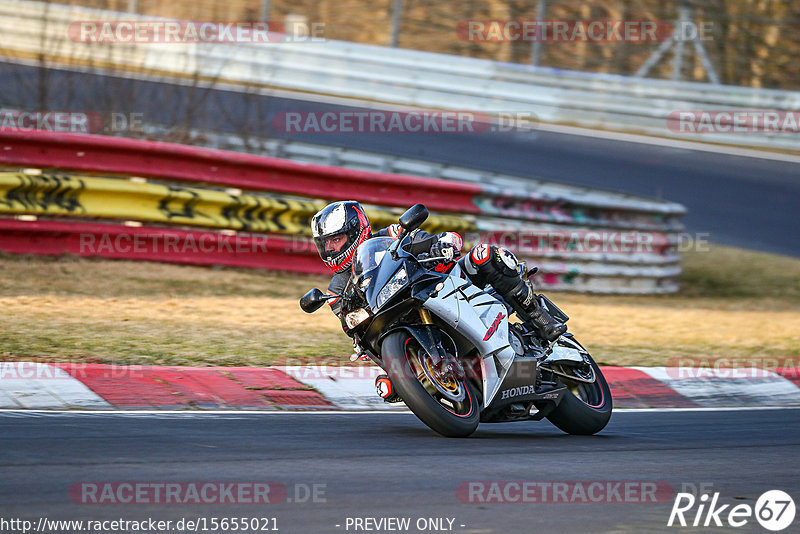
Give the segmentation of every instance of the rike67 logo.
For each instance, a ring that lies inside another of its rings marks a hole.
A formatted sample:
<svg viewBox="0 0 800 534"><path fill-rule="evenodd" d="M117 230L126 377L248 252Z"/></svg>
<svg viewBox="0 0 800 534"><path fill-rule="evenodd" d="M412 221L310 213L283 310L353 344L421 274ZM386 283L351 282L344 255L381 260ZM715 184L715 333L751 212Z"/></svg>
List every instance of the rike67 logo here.
<svg viewBox="0 0 800 534"><path fill-rule="evenodd" d="M748 504L740 504L733 506L729 504L719 504L719 491L710 496L705 493L698 498L691 493L677 493L667 526L696 527L729 527L738 528L747 525L754 519L764 528L770 531L782 531L793 523L796 511L794 502L791 496L780 490L771 490L762 494L757 500L754 507Z"/></svg>

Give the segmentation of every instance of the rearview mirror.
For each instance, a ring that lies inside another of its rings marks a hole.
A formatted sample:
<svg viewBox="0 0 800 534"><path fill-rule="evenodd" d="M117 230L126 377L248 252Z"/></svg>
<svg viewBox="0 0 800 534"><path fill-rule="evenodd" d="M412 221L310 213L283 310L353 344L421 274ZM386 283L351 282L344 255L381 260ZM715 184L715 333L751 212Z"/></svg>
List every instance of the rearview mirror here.
<svg viewBox="0 0 800 534"><path fill-rule="evenodd" d="M424 221L429 217L429 210L422 204L416 204L408 209L399 219L399 223L402 228L408 232L410 232L420 227Z"/></svg>
<svg viewBox="0 0 800 534"><path fill-rule="evenodd" d="M303 311L307 313L312 313L316 311L324 304L328 297L318 289L314 288L307 292L300 300L300 306Z"/></svg>

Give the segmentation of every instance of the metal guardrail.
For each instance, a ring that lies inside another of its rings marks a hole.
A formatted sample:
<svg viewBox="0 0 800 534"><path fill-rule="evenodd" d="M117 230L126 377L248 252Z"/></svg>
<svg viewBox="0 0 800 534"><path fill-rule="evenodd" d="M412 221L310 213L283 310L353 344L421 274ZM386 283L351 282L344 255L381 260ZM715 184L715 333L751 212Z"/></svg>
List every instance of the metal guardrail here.
<svg viewBox="0 0 800 534"><path fill-rule="evenodd" d="M116 175L146 177L251 190L301 195L314 198L331 199L349 196L368 203L406 207L415 202L422 202L435 210L476 214L481 212L473 199L483 191L479 185L363 171L295 162L283 159L260 157L248 154L209 150L191 146L96 135L66 134L38 131L5 130L0 127L0 143L3 147L0 157L0 164L38 168L66 169ZM336 188L330 187L333 180Z"/></svg>
<svg viewBox="0 0 800 534"><path fill-rule="evenodd" d="M200 152L190 147L107 138L94 144L82 136L61 136L57 142L46 141L37 134L21 135L5 134L0 160L7 165L67 169L113 176L147 176L160 180L186 181L317 198L354 198L369 203L401 207L420 200L435 209L458 214L459 220L451 220L452 229L466 231L468 240L493 239L508 233L532 236L626 230L653 235L652 248L643 251L587 250L532 247L516 252L542 265L542 280L549 288L620 293L664 293L676 291L680 269L675 245L684 211L681 205L533 180L524 185L520 178L482 173L471 169L432 166L426 162L397 160L375 172L348 170L341 166L361 168L376 155L338 150L336 167L304 164L282 160L252 159L245 154ZM169 76L172 80L189 77L229 83L234 90L247 84L385 102L398 105L508 112L531 111L530 83L511 78L533 74L551 85L551 96L536 96L553 109L562 110L563 104L554 95L565 92L558 84L566 78L557 73L471 59L335 42L262 45L256 50L250 45L130 45L111 47L75 43L66 39L66 25L76 20L115 20L122 14L62 6L49 5L47 10L38 2L0 0L0 29L7 31L3 49L7 56L22 58L46 55L49 63L71 68L89 67ZM279 148L293 159L307 161L320 157L319 148L294 142ZM438 173L437 180L411 177ZM337 189L330 188L331 178L336 177ZM644 86L656 83L643 79Z"/></svg>
<svg viewBox="0 0 800 534"><path fill-rule="evenodd" d="M517 196L533 195L537 198L547 198L566 213L573 206L581 213L594 209L599 210L606 217L591 219L584 217L562 220L561 224L551 221L537 224L535 228L524 228L530 236L560 232L566 228L573 231L587 232L594 228L608 229L618 227L651 233L657 237L653 245L657 253L634 254L609 252L585 253L578 256L563 250L537 250L533 258L545 273L556 272L567 278L571 273L586 272L591 263L591 272L598 276L623 278L628 275L635 277L647 272L654 277L676 277L680 275L679 255L675 250L675 235L683 229L680 218L686 211L680 204L646 199L635 196L473 169L340 147L333 147L283 139L258 139L250 136L246 143L240 136L203 131L189 133L189 137L202 139L206 146L221 149L250 152L312 163L373 171L406 174L481 184L485 188L516 192ZM497 242L504 230L520 230L518 222L484 216L475 221L475 233L471 235L471 242ZM592 282L597 291L609 292L608 283L603 290L602 277ZM149 124L144 130L157 135L162 129ZM634 267L656 267L648 271L629 268Z"/></svg>
<svg viewBox="0 0 800 534"><path fill-rule="evenodd" d="M196 142L208 147L241 152L248 152L299 161L371 171L410 175L480 184L484 191L511 192L521 198L538 198L556 200L564 204L578 205L584 208L627 211L634 213L663 214L664 218L674 217L674 228L680 228L679 217L685 213L685 208L677 203L661 200L654 200L628 194L570 185L531 177L523 177L428 161L371 152L343 147L335 147L285 139L260 139L250 136L246 143L240 136L205 131L190 132L189 136ZM149 125L144 128L145 133L159 134L165 129ZM665 222L663 218L659 222L659 227ZM606 221L609 225L614 222Z"/></svg>
<svg viewBox="0 0 800 534"><path fill-rule="evenodd" d="M775 133L674 133L666 122L671 112L705 110L759 110L800 111L800 92L756 89L564 71L439 54L334 41L260 44L128 44L117 46L77 43L67 39L67 26L77 20L104 20L145 18L137 15L17 0L1 0L0 5L0 29L4 36L2 51L9 57L34 58L44 54L56 63L111 68L228 83L301 92L418 108L456 109L488 113L535 113L540 121L734 145L800 150L800 136Z"/></svg>

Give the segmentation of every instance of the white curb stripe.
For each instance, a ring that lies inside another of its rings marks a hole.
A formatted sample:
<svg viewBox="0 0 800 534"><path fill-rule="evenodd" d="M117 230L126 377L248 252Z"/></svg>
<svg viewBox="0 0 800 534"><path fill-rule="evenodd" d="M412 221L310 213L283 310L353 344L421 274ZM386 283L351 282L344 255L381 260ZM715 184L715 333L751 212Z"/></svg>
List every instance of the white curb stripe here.
<svg viewBox="0 0 800 534"><path fill-rule="evenodd" d="M5 408L23 408L23 406L15 401L14 398L4 391L2 384L2 380L0 380L0 407Z"/></svg>
<svg viewBox="0 0 800 534"><path fill-rule="evenodd" d="M25 362L0 362L0 408L16 408L39 409L79 407L83 408L106 409L113 408L110 404L92 391L80 381L59 368L48 364Z"/></svg>
<svg viewBox="0 0 800 534"><path fill-rule="evenodd" d="M716 369L694 369L655 367L633 367L664 383L682 395L702 406L711 407L734 406L793 406L800 405L800 388L790 381L772 372L754 368L732 370Z"/></svg>
<svg viewBox="0 0 800 534"><path fill-rule="evenodd" d="M275 367L288 374L297 380L312 387L336 405L345 410L370 410L401 409L406 407L402 404L390 404L385 402L376 394L374 382L377 375L383 372L379 367L301 366Z"/></svg>

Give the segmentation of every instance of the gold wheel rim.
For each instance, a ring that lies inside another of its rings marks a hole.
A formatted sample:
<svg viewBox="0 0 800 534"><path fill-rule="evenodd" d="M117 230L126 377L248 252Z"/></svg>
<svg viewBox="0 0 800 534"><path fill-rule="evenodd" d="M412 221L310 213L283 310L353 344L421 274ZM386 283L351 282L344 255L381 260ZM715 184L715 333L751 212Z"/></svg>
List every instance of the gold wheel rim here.
<svg viewBox="0 0 800 534"><path fill-rule="evenodd" d="M430 377L431 377L443 388L449 392L454 393L458 392L458 383L453 377L449 377L443 381L437 372L432 368L430 360L427 358L425 358L425 365L429 372Z"/></svg>

